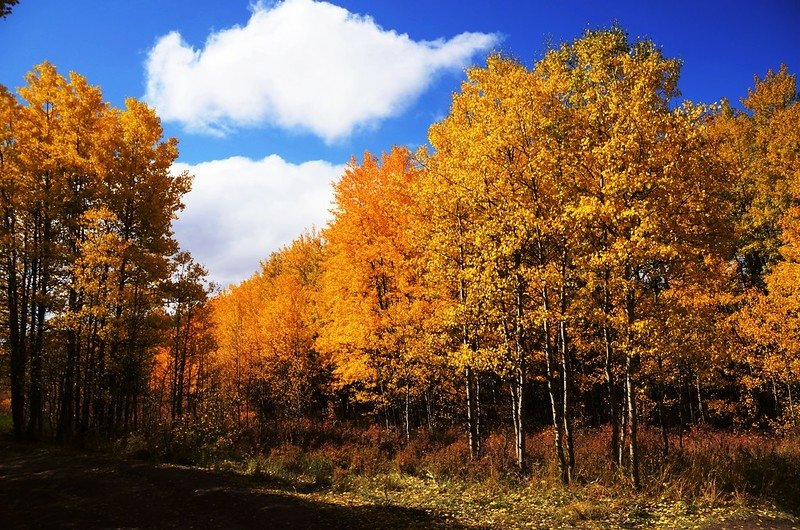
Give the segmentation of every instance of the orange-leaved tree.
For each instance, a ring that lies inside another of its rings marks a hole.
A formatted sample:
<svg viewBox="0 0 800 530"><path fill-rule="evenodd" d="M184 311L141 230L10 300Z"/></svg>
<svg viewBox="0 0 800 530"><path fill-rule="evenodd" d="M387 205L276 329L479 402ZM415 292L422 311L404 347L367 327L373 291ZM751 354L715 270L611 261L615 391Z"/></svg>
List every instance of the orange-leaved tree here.
<svg viewBox="0 0 800 530"><path fill-rule="evenodd" d="M312 231L272 254L262 265L262 270L249 279L219 295L212 302L218 348L216 361L224 376L224 391L235 406L237 422L247 424L251 416L256 416L262 439L269 431L291 430L292 420L311 415L321 416L328 404L329 361L317 351L315 341L319 333L318 292L324 248L319 233Z"/></svg>
<svg viewBox="0 0 800 530"><path fill-rule="evenodd" d="M421 323L416 317L426 314L418 304L423 304L416 258L419 250L409 243L415 209L411 188L419 173L406 149L397 147L379 159L366 152L361 165L353 159L335 188L334 218L323 233L327 246L323 277L322 298L327 316L317 345L333 359L338 386L348 389L356 400L373 404L383 411L386 425L390 425L391 409L401 406L406 437L410 436L412 401L419 397L416 390L426 388L426 379L433 375L426 367L430 351L419 331Z"/></svg>

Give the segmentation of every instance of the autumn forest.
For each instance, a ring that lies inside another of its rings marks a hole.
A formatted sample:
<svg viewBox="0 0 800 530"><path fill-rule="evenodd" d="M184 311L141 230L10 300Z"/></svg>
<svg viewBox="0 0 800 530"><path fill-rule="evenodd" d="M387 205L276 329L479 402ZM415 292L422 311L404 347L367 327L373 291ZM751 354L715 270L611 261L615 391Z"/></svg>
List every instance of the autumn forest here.
<svg viewBox="0 0 800 530"><path fill-rule="evenodd" d="M525 479L547 476L564 485L600 482L627 492L662 486L681 474L679 463L702 436L796 441L800 411L800 112L796 76L779 65L766 65L740 102L697 103L682 100L678 89L681 61L663 55L658 45L613 28L551 48L531 67L498 53L468 70L446 117L430 126L427 146L354 156L335 186L330 222L265 258L260 269L243 283L222 289L208 282L203 266L179 248L171 229L193 177L170 171L178 155L177 139L164 137L156 111L132 98L122 110L105 103L102 91L76 72L65 77L49 62L35 66L17 95L0 86L0 369L0 399L7 395L14 436L83 447L129 443L161 458L196 464L288 448L312 452L364 446L399 470L421 473L424 456ZM369 468L352 456L333 459L332 467Z"/></svg>

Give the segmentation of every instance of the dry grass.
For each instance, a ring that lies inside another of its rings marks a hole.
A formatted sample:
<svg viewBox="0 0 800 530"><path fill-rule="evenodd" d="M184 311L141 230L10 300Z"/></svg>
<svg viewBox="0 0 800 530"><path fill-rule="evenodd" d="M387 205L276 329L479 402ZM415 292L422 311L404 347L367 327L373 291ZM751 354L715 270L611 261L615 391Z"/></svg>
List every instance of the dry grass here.
<svg viewBox="0 0 800 530"><path fill-rule="evenodd" d="M740 519L767 517L796 524L800 509L800 437L778 438L756 434L740 435L715 431L699 431L686 434L682 450L674 446L666 461L661 457L658 433L645 430L641 435L643 487L635 493L609 460L608 430L578 431L576 438L577 481L570 487L561 486L555 462L552 435L546 430L527 437L530 472L521 476L515 469L510 437L499 433L484 439L482 458L470 462L468 445L461 432L453 430L436 433L418 432L408 444L399 433L376 427L330 426L313 425L310 433L298 429L288 442L226 464L265 487L294 491L330 502L346 504L389 504L424 510L468 526L513 528L522 527L560 527L697 528L733 517Z"/></svg>

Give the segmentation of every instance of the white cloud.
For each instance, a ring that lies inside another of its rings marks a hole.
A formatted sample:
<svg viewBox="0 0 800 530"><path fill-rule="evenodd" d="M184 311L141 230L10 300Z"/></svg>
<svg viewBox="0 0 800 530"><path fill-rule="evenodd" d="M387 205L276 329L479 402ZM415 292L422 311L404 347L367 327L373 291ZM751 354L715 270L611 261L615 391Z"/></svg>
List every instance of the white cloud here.
<svg viewBox="0 0 800 530"><path fill-rule="evenodd" d="M180 122L189 130L221 134L232 128L271 124L282 128L309 131L329 142L349 135L354 129L397 114L425 90L434 75L442 71L463 68L476 53L487 50L498 42L497 34L463 33L447 40L414 41L408 35L381 28L372 18L353 14L332 4L310 0L286 0L269 6L262 3L255 5L248 24L211 33L202 49L197 50L186 43L177 31L161 37L150 52L146 63L147 89L145 99L156 107L162 119Z"/></svg>
<svg viewBox="0 0 800 530"><path fill-rule="evenodd" d="M247 278L259 269L259 262L282 246L289 243L312 225L322 228L328 220L332 196L331 182L339 178L345 168L322 161L311 161L296 165L287 162L277 155L271 155L261 160L235 157L192 165L177 163L173 165L173 172L188 171L194 175L193 190L184 197L185 208L174 225L175 235L182 248L191 252L193 256L209 270L210 279L224 286Z"/></svg>

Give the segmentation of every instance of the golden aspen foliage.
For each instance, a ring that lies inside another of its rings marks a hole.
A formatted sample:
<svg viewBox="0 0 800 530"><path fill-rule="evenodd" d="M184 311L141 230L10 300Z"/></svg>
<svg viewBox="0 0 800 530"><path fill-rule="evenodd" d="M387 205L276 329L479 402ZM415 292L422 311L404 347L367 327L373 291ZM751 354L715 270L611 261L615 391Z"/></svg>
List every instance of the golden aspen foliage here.
<svg viewBox="0 0 800 530"><path fill-rule="evenodd" d="M781 232L780 220L797 196L792 188L797 161L797 146L800 141L800 131L797 125L800 120L796 76L790 74L784 64L777 72L770 70L763 79L755 77L755 85L743 100L745 112L729 110L716 123L726 155L736 177L732 191L738 219L737 261L744 286L763 287L763 276L774 262L780 259L779 252Z"/></svg>
<svg viewBox="0 0 800 530"><path fill-rule="evenodd" d="M327 244L321 292L326 316L317 343L320 350L328 353L335 367L336 384L351 389L354 399L380 405L388 422L388 407L404 403L406 433L409 429L408 415L412 394L421 389L417 384L432 373L425 368L431 359L429 347L421 339L419 317L428 312L423 308L417 258L419 250L411 244L411 231L415 221L415 208L411 190L419 174L406 149L396 147L379 159L366 152L361 165L354 159L334 188L333 220L322 234Z"/></svg>
<svg viewBox="0 0 800 530"><path fill-rule="evenodd" d="M73 308L68 307L60 318L66 327L77 330L93 329L93 333L103 340L110 341L115 339L117 323L115 319L115 310L121 302L117 288L120 278L122 259L128 244L120 239L114 228L116 218L107 208L86 211L81 220L83 239L78 250L78 257L70 266L73 284L69 287L74 290L81 302Z"/></svg>
<svg viewBox="0 0 800 530"><path fill-rule="evenodd" d="M222 370L225 392L234 402L241 422L255 416L262 422L272 424L301 417L308 413L323 413L325 389L329 378L329 361L316 351L315 340L319 332L318 285L322 271L323 247L320 235L313 231L298 238L290 245L274 253L263 263L261 272L215 298L212 302L217 344L216 365Z"/></svg>
<svg viewBox="0 0 800 530"><path fill-rule="evenodd" d="M710 106L679 100L680 63L649 40L632 40L616 26L550 48L532 66L494 52L483 65L469 68L446 116L429 127L429 144L414 153L404 146L350 160L334 189L330 223L321 231L311 230L268 256L251 278L215 294L203 267L179 248L170 229L191 186L191 175L171 171L178 156L177 139L167 139L155 110L132 98L116 110L80 75L61 76L49 62L35 67L16 96L0 86L0 346L9 359L13 422L17 436L53 433L61 440L124 437L135 429L206 448L208 440L230 449L262 449L285 442L297 445L348 436L353 425L373 424L366 436L403 469L408 460L471 459L478 470L498 465L525 475L541 464L566 484L587 479L594 468L637 489L663 486L642 480L641 469L677 470L672 456L688 430L705 425L787 432L796 429L800 347L800 115L795 77L784 67L758 78L739 111L725 101ZM464 428L469 448L457 441L436 457L421 454L456 427ZM605 442L606 461L591 463L584 442L592 431ZM659 443L639 448L640 423L660 434ZM550 458L530 449L530 441L550 443ZM428 435L412 442L413 430L427 428ZM549 430L544 436L529 436L533 428Z"/></svg>
<svg viewBox="0 0 800 530"><path fill-rule="evenodd" d="M764 282L753 282L756 287L744 292L742 308L736 316L737 331L743 341L742 355L736 357L750 368L749 373L741 377L743 385L747 390L748 419L758 423L754 401L754 392L771 393L779 416L778 427L797 424L797 414L792 387L796 382L800 368L800 351L797 346L800 335L798 279L800 275L800 174L800 111L795 76L789 74L785 66L778 72L769 72L763 81L756 78L756 85L743 102L752 114L737 117L748 127L742 133L751 146L742 174L742 187L750 197L740 217L744 244L739 257L745 268L754 262L763 268L756 271Z"/></svg>
<svg viewBox="0 0 800 530"><path fill-rule="evenodd" d="M703 275L715 275L714 260L724 239L725 205L721 191L725 182L721 164L716 161L703 132L705 108L687 103L673 108L669 102L676 96L680 62L665 57L649 40L629 44L623 31L613 30L604 32L589 32L586 36L547 55L538 67L555 85L583 137L575 144L576 158L584 167L577 187L580 192L578 206L571 214L573 224L583 230L594 247L577 261L589 291L603 292L600 315L611 336L610 345L624 356L630 472L633 485L639 485L636 438L639 362L651 354L654 342L653 328L663 316L656 301L659 294L681 286L683 282L702 282Z"/></svg>
<svg viewBox="0 0 800 530"><path fill-rule="evenodd" d="M481 349L491 352L492 369L499 374L516 373L511 393L524 389L526 367L543 351L546 379L550 385L555 429L569 438L571 367L579 352L607 351L609 379L624 362L629 420L638 418L635 408L641 358L662 346L653 333L663 315L662 299L677 295L682 285L690 286L720 272L726 216L723 165L715 157L704 129L708 109L686 103L675 108L669 104L676 95L680 62L666 58L649 40L630 43L622 30L596 31L550 52L529 71L519 63L496 55L488 59L486 68L471 68L460 93L455 95L449 117L431 128L431 178L446 191L438 192L464 212L454 248L476 248L470 264L449 275L469 284L472 304L479 308L484 330ZM594 344L583 336L572 345L570 329L583 323L603 332ZM638 484L635 446L631 444L632 480ZM628 421L629 439L636 443L635 422ZM521 464L525 447L518 447L518 459Z"/></svg>
<svg viewBox="0 0 800 530"><path fill-rule="evenodd" d="M237 426L249 421L252 409L248 399L248 390L255 379L257 364L261 350L258 321L258 311L262 305L256 278L252 278L236 286L230 288L211 301L212 314L216 344L215 363L220 369L224 393L234 412Z"/></svg>
<svg viewBox="0 0 800 530"><path fill-rule="evenodd" d="M445 258L439 262L440 271L450 284L456 328L461 327L461 347L452 351L456 365L485 368L508 379L514 395L512 413L517 440L517 464L524 469L523 393L529 365L539 351L552 364L558 323L564 325L568 308L567 263L571 258L573 239L560 220L570 195L559 148L560 135L557 97L549 93L539 78L520 64L495 54L488 59L486 68L471 68L460 93L454 96L450 116L430 128L430 141L436 150L428 165L430 194L437 203L432 226L431 251Z"/></svg>
<svg viewBox="0 0 800 530"><path fill-rule="evenodd" d="M43 433L45 412L61 440L80 434L82 442L90 431L127 429L141 417L154 347L158 346L163 314L161 284L169 275L169 256L178 250L169 225L182 205L179 197L189 189L189 176L172 176L169 169L177 156L176 139L164 140L160 121L153 110L131 98L122 112L105 103L101 90L76 73L62 77L52 64L45 62L35 67L26 77L26 85L20 88L18 105L6 90L2 91L4 163L3 204L6 237L2 248L4 307L9 316L8 343L15 361L12 365L14 422L19 436L26 414L28 435L37 436ZM61 343L59 348L50 348L56 336ZM13 172L4 162L13 162Z"/></svg>

